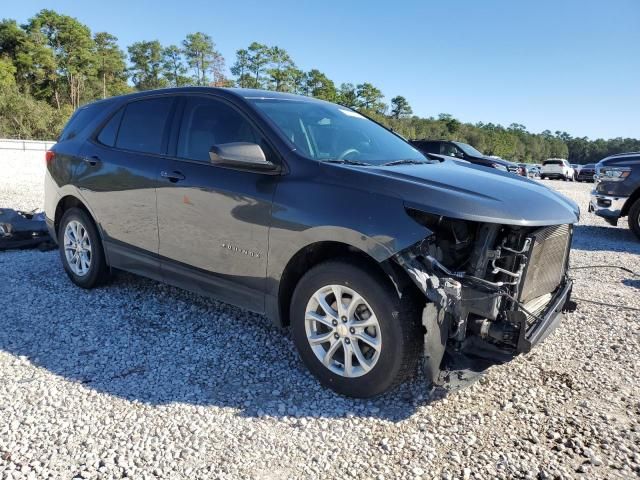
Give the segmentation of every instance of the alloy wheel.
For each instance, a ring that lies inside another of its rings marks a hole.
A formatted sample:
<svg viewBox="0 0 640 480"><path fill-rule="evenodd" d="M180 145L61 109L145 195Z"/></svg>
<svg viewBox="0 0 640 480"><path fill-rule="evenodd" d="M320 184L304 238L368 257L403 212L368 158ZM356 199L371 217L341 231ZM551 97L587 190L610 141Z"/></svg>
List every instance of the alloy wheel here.
<svg viewBox="0 0 640 480"><path fill-rule="evenodd" d="M307 340L317 359L328 369L338 375L350 378L359 377L369 372L376 364L380 356L382 341L380 324L373 310L362 296L352 289L341 285L327 285L317 290L309 300L305 312L305 329Z"/></svg>
<svg viewBox="0 0 640 480"><path fill-rule="evenodd" d="M64 233L64 252L67 263L72 272L76 275L81 277L86 275L90 271L92 256L92 246L88 231L82 223L76 220L72 220L66 225Z"/></svg>

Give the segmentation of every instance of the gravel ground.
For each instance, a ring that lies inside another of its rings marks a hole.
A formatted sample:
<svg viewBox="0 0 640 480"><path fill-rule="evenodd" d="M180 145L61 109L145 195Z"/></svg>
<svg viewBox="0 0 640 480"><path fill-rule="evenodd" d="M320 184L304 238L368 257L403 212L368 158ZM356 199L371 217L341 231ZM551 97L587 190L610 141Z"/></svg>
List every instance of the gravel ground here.
<svg viewBox="0 0 640 480"><path fill-rule="evenodd" d="M442 398L429 394L421 377L372 402L346 399L320 387L299 362L288 332L277 330L264 318L165 285L120 273L108 286L92 291L77 289L65 277L56 252L0 252L2 313L0 317L0 478L269 478L627 478L640 476L639 311L579 301L579 310L568 315L557 331L533 352L504 365L492 367L475 382ZM626 228L613 228L585 210L591 184L544 182L576 200L584 208L571 259L574 266L615 263L640 271L640 245ZM618 270L575 270L575 297L640 308L640 279ZM0 157L0 206L36 208L42 204L41 164L17 169Z"/></svg>

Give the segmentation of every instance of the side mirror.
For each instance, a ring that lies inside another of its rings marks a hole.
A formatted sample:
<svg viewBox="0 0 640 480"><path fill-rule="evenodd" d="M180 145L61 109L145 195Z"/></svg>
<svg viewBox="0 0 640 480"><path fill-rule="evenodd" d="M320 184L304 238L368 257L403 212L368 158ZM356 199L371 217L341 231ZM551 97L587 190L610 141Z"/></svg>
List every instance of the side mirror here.
<svg viewBox="0 0 640 480"><path fill-rule="evenodd" d="M217 165L241 168L264 170L276 170L276 165L268 161L262 149L258 144L246 142L236 142L232 143L220 144L211 147L209 154L211 163Z"/></svg>

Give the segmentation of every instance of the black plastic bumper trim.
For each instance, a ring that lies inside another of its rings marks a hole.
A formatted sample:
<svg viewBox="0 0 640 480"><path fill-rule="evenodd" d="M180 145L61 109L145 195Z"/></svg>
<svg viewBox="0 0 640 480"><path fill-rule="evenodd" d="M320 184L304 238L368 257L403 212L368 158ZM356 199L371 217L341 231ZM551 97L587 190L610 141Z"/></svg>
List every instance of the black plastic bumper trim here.
<svg viewBox="0 0 640 480"><path fill-rule="evenodd" d="M558 326L562 318L562 314L564 307L570 300L573 284L573 280L567 279L562 288L552 300L547 308L545 313L541 320L537 322L527 329L525 334L517 346L518 353L524 353L530 351L532 347L541 342Z"/></svg>

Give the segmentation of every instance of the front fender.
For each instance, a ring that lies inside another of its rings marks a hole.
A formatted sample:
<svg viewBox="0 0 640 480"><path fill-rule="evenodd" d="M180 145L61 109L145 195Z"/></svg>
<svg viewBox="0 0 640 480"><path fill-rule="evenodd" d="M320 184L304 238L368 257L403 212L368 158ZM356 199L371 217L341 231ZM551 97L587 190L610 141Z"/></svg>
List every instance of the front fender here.
<svg viewBox="0 0 640 480"><path fill-rule="evenodd" d="M414 221L406 212L402 200L396 197L368 191L359 185L347 186L333 182L323 177L317 177L317 181L300 181L284 176L275 193L269 239L269 248L267 274L270 294L275 295L278 284L289 261L305 247L318 242L338 242L357 248L379 262L383 262L395 254L423 239L429 232L426 228Z"/></svg>

